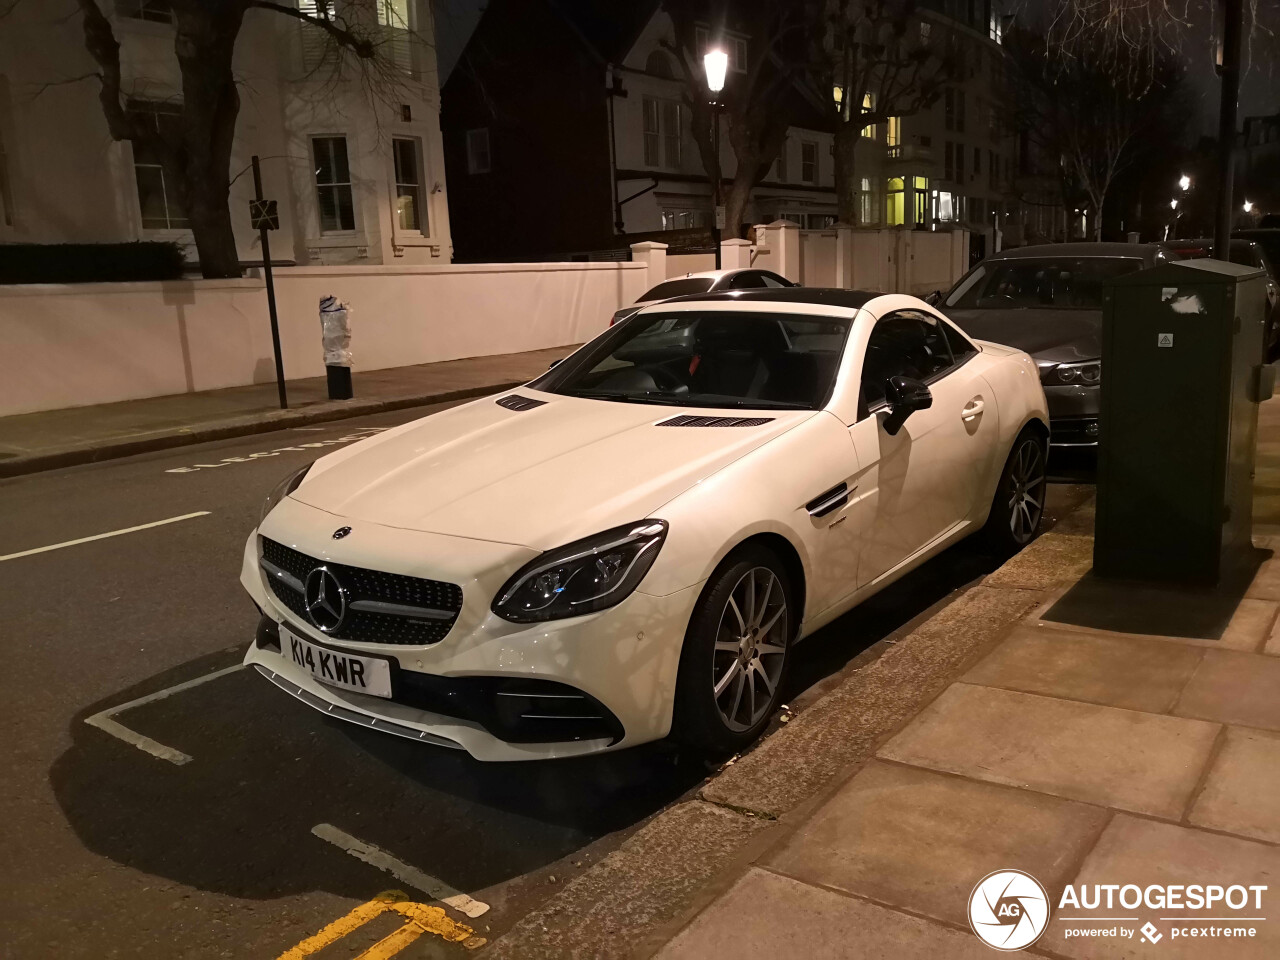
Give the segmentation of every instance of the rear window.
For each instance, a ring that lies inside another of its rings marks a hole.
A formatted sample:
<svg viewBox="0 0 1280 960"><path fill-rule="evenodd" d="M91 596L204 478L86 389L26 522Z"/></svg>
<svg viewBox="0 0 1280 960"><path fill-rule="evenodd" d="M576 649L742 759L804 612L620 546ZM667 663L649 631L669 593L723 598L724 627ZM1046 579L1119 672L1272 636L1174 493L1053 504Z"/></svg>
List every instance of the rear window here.
<svg viewBox="0 0 1280 960"><path fill-rule="evenodd" d="M667 281L656 286L648 291L636 301L640 302L668 299L681 296L694 295L708 292L714 282L713 278L683 278Z"/></svg>
<svg viewBox="0 0 1280 960"><path fill-rule="evenodd" d="M1021 258L987 261L979 265L958 283L945 300L945 306L959 309L1017 309L1022 308L1101 309L1103 286L1108 280L1143 269L1143 260L1136 257L1079 257L1075 258Z"/></svg>

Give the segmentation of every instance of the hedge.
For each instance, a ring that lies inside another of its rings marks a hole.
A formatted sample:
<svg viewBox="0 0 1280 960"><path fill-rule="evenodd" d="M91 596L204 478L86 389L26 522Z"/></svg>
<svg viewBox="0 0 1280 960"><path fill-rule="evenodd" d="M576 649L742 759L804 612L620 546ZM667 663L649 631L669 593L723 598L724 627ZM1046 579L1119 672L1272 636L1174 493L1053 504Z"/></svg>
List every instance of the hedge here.
<svg viewBox="0 0 1280 960"><path fill-rule="evenodd" d="M0 284L69 283L147 281L177 279L183 277L185 261L182 248L173 242L144 242L88 244L0 244Z"/></svg>

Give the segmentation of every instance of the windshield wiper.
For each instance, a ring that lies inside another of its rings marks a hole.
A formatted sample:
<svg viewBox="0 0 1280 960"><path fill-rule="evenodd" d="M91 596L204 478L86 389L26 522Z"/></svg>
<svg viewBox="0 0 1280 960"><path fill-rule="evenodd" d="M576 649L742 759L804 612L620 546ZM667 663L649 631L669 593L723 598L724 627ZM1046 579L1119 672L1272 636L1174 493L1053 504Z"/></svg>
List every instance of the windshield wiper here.
<svg viewBox="0 0 1280 960"><path fill-rule="evenodd" d="M583 398L656 405L684 405L675 395L642 393L641 394L600 391L586 391L582 392L575 392L567 395Z"/></svg>

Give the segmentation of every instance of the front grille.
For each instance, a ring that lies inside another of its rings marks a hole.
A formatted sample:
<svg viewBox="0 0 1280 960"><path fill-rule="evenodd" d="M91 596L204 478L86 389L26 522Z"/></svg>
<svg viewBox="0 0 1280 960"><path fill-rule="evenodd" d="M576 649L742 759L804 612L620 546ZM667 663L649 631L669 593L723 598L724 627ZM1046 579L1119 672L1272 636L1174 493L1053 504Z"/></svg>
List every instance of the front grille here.
<svg viewBox="0 0 1280 960"><path fill-rule="evenodd" d="M1051 444L1063 446L1068 445L1092 445L1098 442L1099 425L1096 417L1053 418L1050 424Z"/></svg>
<svg viewBox="0 0 1280 960"><path fill-rule="evenodd" d="M275 596L302 621L310 623L303 592L296 587L305 584L310 572L323 565L333 574L346 592L346 614L337 629L327 632L331 637L362 642L404 645L423 645L438 642L450 631L462 606L462 589L455 584L321 561L265 537L260 537L262 560L287 574L295 582L292 586L285 578L267 573L267 580ZM360 601L372 601L406 607L445 611L453 615L446 618L419 619L407 614L352 609Z"/></svg>

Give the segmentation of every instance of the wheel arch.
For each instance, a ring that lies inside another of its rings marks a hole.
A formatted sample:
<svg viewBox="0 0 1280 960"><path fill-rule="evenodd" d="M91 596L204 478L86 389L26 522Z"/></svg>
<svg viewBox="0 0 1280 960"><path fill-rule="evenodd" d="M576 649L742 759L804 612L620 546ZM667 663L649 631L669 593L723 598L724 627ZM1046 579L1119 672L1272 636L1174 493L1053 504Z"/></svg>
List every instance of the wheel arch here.
<svg viewBox="0 0 1280 960"><path fill-rule="evenodd" d="M795 595L796 607L799 615L796 619L797 630L804 617L807 592L804 565L799 552L789 539L777 532L760 532L747 537L730 549L725 556L726 560L747 546L760 546L777 556L789 577Z"/></svg>

